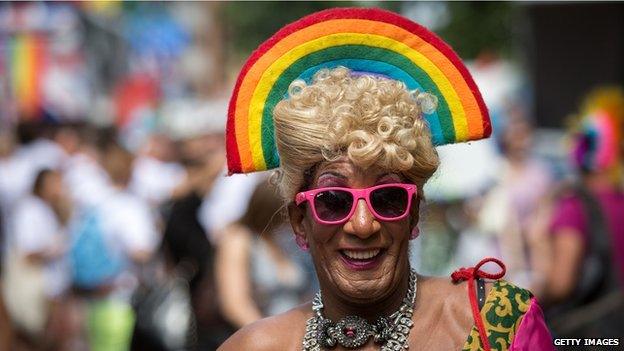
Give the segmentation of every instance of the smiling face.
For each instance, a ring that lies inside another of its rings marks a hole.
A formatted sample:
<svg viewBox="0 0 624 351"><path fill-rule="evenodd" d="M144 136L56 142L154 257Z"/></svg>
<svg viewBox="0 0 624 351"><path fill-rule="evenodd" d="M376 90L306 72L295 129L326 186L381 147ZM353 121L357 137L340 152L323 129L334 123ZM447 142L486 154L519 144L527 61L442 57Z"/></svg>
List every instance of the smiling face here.
<svg viewBox="0 0 624 351"><path fill-rule="evenodd" d="M359 199L354 214L344 224L332 225L319 224L314 218L309 205L305 203L299 206L291 205L290 210L291 223L296 235L307 242L311 253L324 294L331 293L343 299L360 304L382 300L394 291L409 273L408 252L409 235L412 228L417 224L418 200L412 201L411 215L398 221L381 221L375 218L368 208L364 199ZM399 174L373 167L363 170L344 157L338 161L321 163L316 169L311 180L310 189L328 187L366 188L377 185L392 183L406 183L405 179Z"/></svg>

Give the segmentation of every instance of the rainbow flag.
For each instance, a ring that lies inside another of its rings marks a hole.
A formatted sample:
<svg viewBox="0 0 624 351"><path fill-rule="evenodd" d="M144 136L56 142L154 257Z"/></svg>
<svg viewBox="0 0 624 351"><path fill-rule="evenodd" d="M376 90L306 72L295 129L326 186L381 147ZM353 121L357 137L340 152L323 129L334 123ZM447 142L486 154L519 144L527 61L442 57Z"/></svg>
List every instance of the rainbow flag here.
<svg viewBox="0 0 624 351"><path fill-rule="evenodd" d="M11 94L16 103L20 119L31 120L39 118L42 104L41 83L45 65L46 51L46 44L43 38L36 34L23 33L16 35L8 40L5 52L5 61L8 75L10 76L9 83Z"/></svg>

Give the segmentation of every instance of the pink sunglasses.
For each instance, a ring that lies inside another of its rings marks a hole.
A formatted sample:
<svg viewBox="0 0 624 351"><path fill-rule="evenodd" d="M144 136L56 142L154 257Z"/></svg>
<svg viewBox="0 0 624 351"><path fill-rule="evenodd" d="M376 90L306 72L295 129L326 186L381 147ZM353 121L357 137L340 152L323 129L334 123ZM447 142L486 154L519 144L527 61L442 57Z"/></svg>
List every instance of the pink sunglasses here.
<svg viewBox="0 0 624 351"><path fill-rule="evenodd" d="M307 200L310 204L312 212L316 221L322 224L332 225L346 223L354 213L359 199L365 199L367 206L376 219L383 221L395 221L405 218L409 213L413 196L417 190L417 186L413 184L392 183L384 184L362 189L358 189L339 187L328 187L315 189L298 193L295 198L295 203L299 205Z"/></svg>

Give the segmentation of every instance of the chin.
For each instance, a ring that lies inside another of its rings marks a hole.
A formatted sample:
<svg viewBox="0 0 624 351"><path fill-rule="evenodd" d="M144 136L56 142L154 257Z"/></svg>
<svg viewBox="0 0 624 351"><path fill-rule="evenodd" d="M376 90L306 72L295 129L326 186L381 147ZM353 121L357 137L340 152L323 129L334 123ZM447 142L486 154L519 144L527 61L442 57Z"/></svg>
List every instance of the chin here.
<svg viewBox="0 0 624 351"><path fill-rule="evenodd" d="M373 281L362 281L340 282L338 288L340 291L340 295L354 303L359 304L367 304L382 300L388 295L391 290L392 282L390 278L383 278L385 279Z"/></svg>
<svg viewBox="0 0 624 351"><path fill-rule="evenodd" d="M390 256L386 253L382 253L379 261L374 263L366 262L361 265L355 265L351 262L341 257L325 271L330 275L329 280L336 292L343 297L355 302L368 303L382 299L392 292L392 287L401 283L396 273L399 268L395 258ZM362 265L368 265L363 268Z"/></svg>

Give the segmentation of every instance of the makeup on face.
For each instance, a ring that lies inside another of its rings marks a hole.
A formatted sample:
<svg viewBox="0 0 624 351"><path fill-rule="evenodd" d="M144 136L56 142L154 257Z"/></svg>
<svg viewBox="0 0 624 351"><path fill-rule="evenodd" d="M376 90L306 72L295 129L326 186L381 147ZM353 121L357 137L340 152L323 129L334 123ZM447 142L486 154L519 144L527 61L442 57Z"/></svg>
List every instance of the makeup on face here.
<svg viewBox="0 0 624 351"><path fill-rule="evenodd" d="M340 250L340 258L349 269L357 271L371 270L377 268L382 261L383 257L387 250L384 248L369 248L365 249L344 249Z"/></svg>
<svg viewBox="0 0 624 351"><path fill-rule="evenodd" d="M338 161L330 164L320 165L317 170L316 178L312 183L312 189L297 194L296 204L307 206L312 219L317 224L311 227L313 236L312 240L319 240L323 252L349 271L373 271L383 264L389 251L395 251L399 248L390 249L394 242L400 242L392 237L400 238L403 231L409 231L401 221L410 215L412 202L418 192L415 184L406 184L404 177L398 174L375 169L361 170L349 162ZM362 235L354 234L355 229L360 233L366 232ZM361 212L365 208L367 213ZM356 225L354 221L360 221Z"/></svg>

